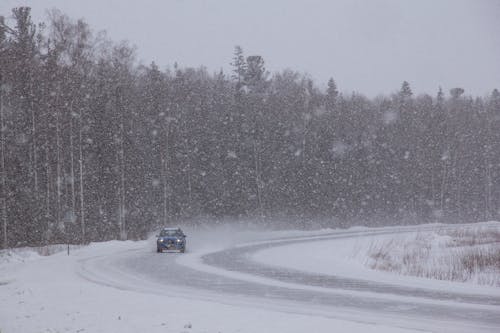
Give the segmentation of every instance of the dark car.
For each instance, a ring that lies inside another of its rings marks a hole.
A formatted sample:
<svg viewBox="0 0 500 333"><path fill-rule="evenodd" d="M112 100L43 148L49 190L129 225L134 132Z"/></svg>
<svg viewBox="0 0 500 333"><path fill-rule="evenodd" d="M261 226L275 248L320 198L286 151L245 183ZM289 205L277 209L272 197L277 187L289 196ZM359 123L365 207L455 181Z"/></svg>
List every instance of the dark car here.
<svg viewBox="0 0 500 333"><path fill-rule="evenodd" d="M164 251L172 251L184 253L186 248L186 236L180 228L165 228L161 230L160 235L157 235L157 252L160 253Z"/></svg>

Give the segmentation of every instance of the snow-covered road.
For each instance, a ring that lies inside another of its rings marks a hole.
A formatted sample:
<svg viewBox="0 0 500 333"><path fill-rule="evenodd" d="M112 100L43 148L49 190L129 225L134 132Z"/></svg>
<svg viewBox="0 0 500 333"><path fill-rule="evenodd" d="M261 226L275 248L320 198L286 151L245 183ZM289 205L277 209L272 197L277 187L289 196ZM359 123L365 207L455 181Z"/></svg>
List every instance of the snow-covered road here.
<svg viewBox="0 0 500 333"><path fill-rule="evenodd" d="M326 242L332 248L364 237L429 230L437 226L374 228L363 228L340 231L327 231L312 233L285 232L277 233L239 233L233 230L205 232L193 230L189 234L188 252L184 254L156 254L154 242L113 242L93 245L77 251L70 258L61 254L25 263L20 267L8 266L8 276L0 287L0 332L54 332L86 330L92 332L120 331L179 332L291 332L318 331L406 332L417 331L448 332L500 332L500 292L494 288L470 288L454 283L421 285L413 286L411 282L403 283L371 279L369 275L358 277L305 270L275 261L293 262L294 250ZM66 322L58 326L54 324L58 311L66 313ZM104 324L100 325L88 319L98 314ZM328 253L310 253L311 258L328 255ZM273 251L271 263L261 258L271 257L271 252L265 251ZM128 319L128 325L122 324L122 317ZM12 308L13 304L19 307L19 314ZM73 321L68 320L69 313L74 313ZM37 324L33 324L30 318L38 318ZM51 290L60 295L50 297ZM38 308L43 308L45 312L39 313ZM52 271L54 281L50 281Z"/></svg>
<svg viewBox="0 0 500 333"><path fill-rule="evenodd" d="M244 304L261 308L284 309L288 312L337 318L402 327L455 332L460 331L494 331L500 327L500 295L489 295L447 290L443 291L384 283L374 281L301 271L261 263L250 259L255 252L272 247L322 241L334 242L340 239L354 238L399 232L414 232L416 227L404 228L386 228L382 230L366 230L333 232L305 237L285 237L236 245L220 250L197 251L184 255L157 255L143 249L137 249L109 256L87 260L82 263L81 275L89 280L115 287L158 294L178 295L225 303ZM192 247L197 248L196 238ZM218 241L215 234L214 243ZM283 255L294 255L290 252Z"/></svg>

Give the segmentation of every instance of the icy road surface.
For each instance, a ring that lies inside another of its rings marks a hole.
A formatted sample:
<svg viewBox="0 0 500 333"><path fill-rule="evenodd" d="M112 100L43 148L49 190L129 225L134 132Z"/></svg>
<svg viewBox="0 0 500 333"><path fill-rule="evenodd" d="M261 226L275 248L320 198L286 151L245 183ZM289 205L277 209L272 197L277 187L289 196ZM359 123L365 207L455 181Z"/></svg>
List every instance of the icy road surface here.
<svg viewBox="0 0 500 333"><path fill-rule="evenodd" d="M321 272L293 262L294 251L315 244L328 244L329 249L377 236L449 227L428 225L416 227L397 227L374 229L360 228L340 231L304 232L241 232L230 228L213 231L188 230L188 250L186 254L156 253L154 239L138 242L117 242L95 243L66 255L61 253L48 257L27 258L19 261L0 256L0 329L1 333L20 332L178 332L183 333L222 332L382 332L386 333L419 332L500 332L500 292L498 288L470 286L457 283L430 282L417 284L411 278L377 279L376 275L355 273L345 267ZM325 252L300 253L302 259L326 258L332 254Z"/></svg>

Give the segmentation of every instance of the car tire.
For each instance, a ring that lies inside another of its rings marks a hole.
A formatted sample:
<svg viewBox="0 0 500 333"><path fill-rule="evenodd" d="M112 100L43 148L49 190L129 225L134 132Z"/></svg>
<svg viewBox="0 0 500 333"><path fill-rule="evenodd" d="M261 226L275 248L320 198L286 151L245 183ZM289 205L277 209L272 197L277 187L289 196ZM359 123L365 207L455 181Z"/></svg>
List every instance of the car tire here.
<svg viewBox="0 0 500 333"><path fill-rule="evenodd" d="M161 253L161 249L159 248L157 248L157 253Z"/></svg>

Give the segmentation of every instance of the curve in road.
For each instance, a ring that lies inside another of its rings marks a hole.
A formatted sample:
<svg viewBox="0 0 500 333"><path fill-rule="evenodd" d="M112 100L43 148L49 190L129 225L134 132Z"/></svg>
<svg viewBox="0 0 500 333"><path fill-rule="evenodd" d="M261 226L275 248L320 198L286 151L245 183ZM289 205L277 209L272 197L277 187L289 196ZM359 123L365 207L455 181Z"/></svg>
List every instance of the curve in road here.
<svg viewBox="0 0 500 333"><path fill-rule="evenodd" d="M313 273L267 265L250 260L251 255L258 250L300 242L309 242L341 239L355 237L426 230L431 230L436 227L397 227L391 228L351 231L343 231L303 237L286 237L255 242L231 247L211 252L196 252L184 255L158 255L149 249L135 249L125 253L121 252L111 256L91 258L81 262L80 275L88 280L113 287L141 292L162 293L190 298L210 300L219 302L270 308L291 312L353 320L360 322L390 324L407 328L436 329L443 332L489 332L500 331L500 297L431 290L393 285L385 283Z"/></svg>

